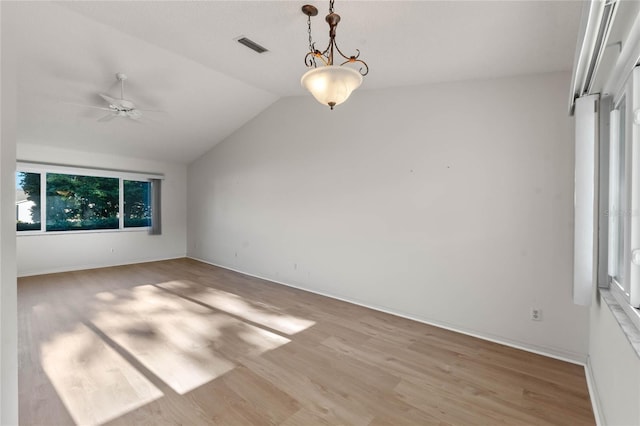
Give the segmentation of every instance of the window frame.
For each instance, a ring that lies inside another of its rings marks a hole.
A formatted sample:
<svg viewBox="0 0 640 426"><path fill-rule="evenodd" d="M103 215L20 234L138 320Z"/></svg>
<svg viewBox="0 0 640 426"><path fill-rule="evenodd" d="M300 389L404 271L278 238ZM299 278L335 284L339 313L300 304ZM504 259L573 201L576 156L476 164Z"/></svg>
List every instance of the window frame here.
<svg viewBox="0 0 640 426"><path fill-rule="evenodd" d="M615 154L616 158L611 158L611 164L616 166L610 168L610 186L612 190L609 194L610 199L616 197L611 205L615 211L611 212L619 228L615 230L610 228L609 232L615 242L615 247L609 247L610 253L614 252L616 256L613 264L609 264L608 272L612 286L627 295L630 277L629 259L627 254L630 246L630 239L628 235L630 231L630 193L630 170L628 134L627 130L629 105L627 105L628 96L625 90L613 104L612 111L617 111L618 123L611 123L611 128L618 130L611 133L609 143L612 148L610 153ZM622 233L616 233L621 228ZM625 175L621 175L621 168ZM618 178L612 181L611 177ZM618 250L621 246L622 251Z"/></svg>
<svg viewBox="0 0 640 426"><path fill-rule="evenodd" d="M151 183L155 180L164 180L164 175L153 173L147 173L97 168L81 167L42 163L36 163L24 161L16 161L16 174L20 172L35 173L40 173L40 200L41 226L40 230L34 230L16 231L16 236L53 235L63 235L91 233L134 232L150 232L153 227L153 218L151 226L137 227L124 227L124 181L138 181ZM110 229L87 229L56 231L46 231L46 224L47 220L46 215L47 200L46 199L46 179L47 173L55 173L71 175L87 176L107 178L115 178L119 179L119 202L118 211L119 227ZM153 204L153 189L151 189L151 196Z"/></svg>
<svg viewBox="0 0 640 426"><path fill-rule="evenodd" d="M16 229L16 235L29 235L38 234L42 233L43 228L46 228L46 219L44 215L46 211L46 193L44 189L43 190L46 180L46 174L40 171L30 169L32 168L23 169L18 166L14 174L16 175L21 172L39 174L40 178L40 230L26 230L20 231Z"/></svg>
<svg viewBox="0 0 640 426"><path fill-rule="evenodd" d="M144 229L151 230L153 227L154 217L153 212L149 219L152 224L145 226L137 226L127 225L126 208L127 204L126 191L126 187L125 182L131 182L144 183L148 184L148 206L151 211L152 212L155 205L153 201L154 194L153 187L154 183L152 179L147 180L131 179L120 179L119 184L119 196L120 200L119 202L121 207L119 218L120 229ZM157 216L154 220L158 220Z"/></svg>
<svg viewBox="0 0 640 426"><path fill-rule="evenodd" d="M640 67L635 67L626 82L615 96L612 105L612 111L619 111L617 115L619 122L610 124L612 129L619 129L611 132L609 142L612 146L611 154L616 151L612 144L617 144L617 158L611 160L610 164L615 164L621 167L620 160L624 160L624 177L619 174L615 182L611 182L614 171L610 170L609 189L620 189L622 179L624 179L621 195L626 199L616 199L615 193L609 192L610 206L618 207L618 220L623 221L623 231L621 236L613 236L614 241L622 236L624 251L616 254L624 267L621 283L617 278L620 273L619 268L609 262L608 272L611 294L634 325L640 330L640 263L634 262L632 254L640 248L640 216L639 212L640 202L640 124L634 121L634 111L640 110ZM609 228L608 232L610 239L615 231ZM620 111L623 105L624 114Z"/></svg>

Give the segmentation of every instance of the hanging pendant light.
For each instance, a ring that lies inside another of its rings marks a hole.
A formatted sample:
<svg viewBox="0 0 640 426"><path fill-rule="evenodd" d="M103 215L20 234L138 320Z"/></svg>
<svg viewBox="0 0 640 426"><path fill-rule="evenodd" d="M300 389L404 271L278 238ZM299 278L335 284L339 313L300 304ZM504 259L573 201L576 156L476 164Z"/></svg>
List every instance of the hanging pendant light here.
<svg viewBox="0 0 640 426"><path fill-rule="evenodd" d="M302 76L301 83L320 103L330 106L331 109L347 100L353 91L359 87L364 77L368 72L368 65L363 61L359 59L360 52L356 49L356 55L347 56L342 53L336 43L335 39L337 26L340 21L340 16L333 11L334 0L330 0L329 14L324 18L330 27L329 36L329 44L325 50L321 52L315 48L315 44L312 40L311 31L311 17L318 14L317 8L311 5L302 6L302 11L308 18L309 51L305 56L305 65L311 69ZM334 51L346 60L338 65L334 65ZM364 66L357 70L343 65L357 62ZM317 63L321 62L320 68Z"/></svg>

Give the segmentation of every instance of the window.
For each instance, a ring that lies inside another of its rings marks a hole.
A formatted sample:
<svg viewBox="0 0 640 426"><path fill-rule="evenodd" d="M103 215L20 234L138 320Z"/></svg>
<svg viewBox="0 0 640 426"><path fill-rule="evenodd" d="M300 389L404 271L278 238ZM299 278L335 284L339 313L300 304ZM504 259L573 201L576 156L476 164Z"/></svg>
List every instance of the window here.
<svg viewBox="0 0 640 426"><path fill-rule="evenodd" d="M625 281L625 265L624 260L625 246L624 248L625 241L624 236L626 227L628 222L630 206L627 194L627 182L626 171L627 173L626 158L627 160L625 137L626 131L625 127L626 123L626 100L623 98L619 106L618 122L616 139L617 151L617 192L616 197L618 201L618 223L615 231L617 234L617 245L616 250L617 260L616 273L615 277L621 283Z"/></svg>
<svg viewBox="0 0 640 426"><path fill-rule="evenodd" d="M145 227L151 227L151 182L124 180L124 228Z"/></svg>
<svg viewBox="0 0 640 426"><path fill-rule="evenodd" d="M73 175L58 173L46 173L46 231L86 230L93 229L119 229L119 178Z"/></svg>
<svg viewBox="0 0 640 426"><path fill-rule="evenodd" d="M637 325L640 317L636 308L640 307L640 216L639 212L640 202L640 151L637 147L640 140L640 124L634 117L634 113L640 106L635 104L640 97L640 68L636 68L621 94L617 94L610 122L609 205L609 250L608 273L610 277L612 294Z"/></svg>
<svg viewBox="0 0 640 426"><path fill-rule="evenodd" d="M616 108L610 114L610 148L609 191L610 195L609 206L609 259L608 266L609 274L612 278L613 283L621 287L626 280L625 265L625 230L628 225L629 209L628 211L627 180L626 173L627 169L626 162L625 124L626 104L624 96Z"/></svg>
<svg viewBox="0 0 640 426"><path fill-rule="evenodd" d="M16 228L19 233L28 234L48 232L121 230L149 229L152 234L160 234L160 176L123 172L117 172L23 163L18 163L18 171L16 175Z"/></svg>
<svg viewBox="0 0 640 426"><path fill-rule="evenodd" d="M17 231L41 230L41 175L38 173L18 172L16 178L16 209Z"/></svg>

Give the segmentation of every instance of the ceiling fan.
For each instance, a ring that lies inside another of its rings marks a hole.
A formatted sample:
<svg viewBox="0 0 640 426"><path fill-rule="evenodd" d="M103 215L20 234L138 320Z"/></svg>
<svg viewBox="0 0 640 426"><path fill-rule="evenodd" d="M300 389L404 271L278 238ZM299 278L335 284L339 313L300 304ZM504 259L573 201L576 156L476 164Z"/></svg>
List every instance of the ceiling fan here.
<svg viewBox="0 0 640 426"><path fill-rule="evenodd" d="M115 74L117 79L120 83L121 95L119 99L103 93L99 93L100 97L107 102L108 106L106 107L102 107L85 105L83 106L109 111L109 113L96 121L103 122L110 121L116 118L129 118L135 120L140 120L143 116L142 111L151 111L153 110L140 109L130 100L125 99L124 94L124 82L128 78L126 74L120 72Z"/></svg>

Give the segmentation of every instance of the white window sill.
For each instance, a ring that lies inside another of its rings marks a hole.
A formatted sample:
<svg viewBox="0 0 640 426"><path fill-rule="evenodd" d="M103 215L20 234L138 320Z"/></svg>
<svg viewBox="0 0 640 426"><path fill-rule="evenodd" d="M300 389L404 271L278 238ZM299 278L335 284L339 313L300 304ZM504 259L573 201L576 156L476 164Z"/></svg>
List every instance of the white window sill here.
<svg viewBox="0 0 640 426"><path fill-rule="evenodd" d="M639 359L640 357L640 311L631 307L622 297L618 295L616 289L608 289L600 288L599 291L602 299L605 301L629 342L634 349Z"/></svg>
<svg viewBox="0 0 640 426"><path fill-rule="evenodd" d="M58 235L69 235L84 234L107 233L114 233L141 232L143 231L148 233L151 229L151 227L129 227L131 228L105 229L81 230L55 231L18 231L16 234L17 237L35 236Z"/></svg>

